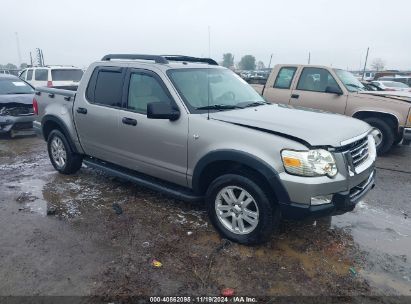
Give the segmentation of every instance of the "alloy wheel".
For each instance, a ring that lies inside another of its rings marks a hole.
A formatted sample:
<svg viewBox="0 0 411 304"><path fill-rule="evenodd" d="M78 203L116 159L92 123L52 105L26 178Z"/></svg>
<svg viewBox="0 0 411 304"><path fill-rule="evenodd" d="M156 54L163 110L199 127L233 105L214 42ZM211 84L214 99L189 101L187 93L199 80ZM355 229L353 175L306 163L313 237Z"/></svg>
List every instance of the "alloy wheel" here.
<svg viewBox="0 0 411 304"><path fill-rule="evenodd" d="M242 188L237 186L226 186L218 192L215 202L215 209L217 217L223 226L231 232L237 234L248 234L254 230L257 226L259 221L259 210L256 202L249 192Z"/></svg>

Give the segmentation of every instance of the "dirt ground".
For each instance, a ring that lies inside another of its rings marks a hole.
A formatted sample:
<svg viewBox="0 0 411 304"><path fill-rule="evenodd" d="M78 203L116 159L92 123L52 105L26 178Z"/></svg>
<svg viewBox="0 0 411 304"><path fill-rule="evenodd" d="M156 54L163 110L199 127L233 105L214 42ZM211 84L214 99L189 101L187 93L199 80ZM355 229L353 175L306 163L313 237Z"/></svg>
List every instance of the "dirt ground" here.
<svg viewBox="0 0 411 304"><path fill-rule="evenodd" d="M411 147L397 146L389 155L378 159L377 186L351 213L333 217L331 221L284 222L269 243L260 246L246 247L221 239L209 222L201 204L189 204L174 200L83 166L79 173L71 176L60 175L52 168L47 155L45 142L35 137L11 139L0 139L0 296L17 295L97 295L111 298L134 295L159 296L182 295L219 295L223 288L234 288L236 295L259 296L330 296L411 295ZM153 259L161 261L162 267L156 268L151 265Z"/></svg>

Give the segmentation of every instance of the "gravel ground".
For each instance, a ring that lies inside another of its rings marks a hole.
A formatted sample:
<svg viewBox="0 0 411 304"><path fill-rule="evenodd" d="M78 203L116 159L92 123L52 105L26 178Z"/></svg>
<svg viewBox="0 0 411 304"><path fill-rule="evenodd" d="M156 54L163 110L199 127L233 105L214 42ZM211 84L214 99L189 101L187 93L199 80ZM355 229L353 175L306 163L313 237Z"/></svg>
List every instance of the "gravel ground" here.
<svg viewBox="0 0 411 304"><path fill-rule="evenodd" d="M94 170L84 167L75 175L63 176L54 171L48 159L45 142L35 137L25 137L12 140L0 139L0 295L56 295L75 296L96 295L109 298L144 295L219 295L222 288L233 288L237 295L258 296L338 296L411 295L411 205L411 148L404 146L395 147L390 154L379 159L376 187L357 207L354 212L315 222L284 222L269 242L261 246L246 247L221 239L209 222L201 204L189 204L174 200ZM160 261L163 266L158 268L152 266L153 259Z"/></svg>

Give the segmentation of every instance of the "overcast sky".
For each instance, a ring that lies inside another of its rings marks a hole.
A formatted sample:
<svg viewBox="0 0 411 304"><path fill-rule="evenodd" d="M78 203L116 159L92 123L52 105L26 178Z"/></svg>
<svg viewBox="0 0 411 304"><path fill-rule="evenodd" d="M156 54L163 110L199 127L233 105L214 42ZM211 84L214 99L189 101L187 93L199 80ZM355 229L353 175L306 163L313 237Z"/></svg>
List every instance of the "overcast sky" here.
<svg viewBox="0 0 411 304"><path fill-rule="evenodd" d="M15 32L19 34L22 62L29 62L29 52L38 47L43 49L46 64L68 64L84 67L108 53L184 54L196 56L209 56L208 27L211 34L211 57L220 61L224 52L232 52L237 62L244 54L251 54L268 65L270 54L274 53L272 63L306 63L309 50L311 54L311 63L329 65L342 68L359 69L360 63L364 64L366 49L370 47L369 62L378 57L384 60L388 69L411 69L411 0L381 0L290 0L284 1L232 0L119 0L115 1L97 0L1 0L0 37L0 64L19 63Z"/></svg>

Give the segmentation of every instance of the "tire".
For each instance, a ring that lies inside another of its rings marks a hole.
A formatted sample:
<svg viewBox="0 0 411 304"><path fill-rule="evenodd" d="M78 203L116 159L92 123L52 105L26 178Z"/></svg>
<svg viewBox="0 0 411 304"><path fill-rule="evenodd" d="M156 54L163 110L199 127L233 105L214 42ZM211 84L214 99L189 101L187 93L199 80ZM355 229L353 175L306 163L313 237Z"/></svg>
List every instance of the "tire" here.
<svg viewBox="0 0 411 304"><path fill-rule="evenodd" d="M10 131L6 133L8 138L11 139L15 139L16 136L14 131L12 130L10 130Z"/></svg>
<svg viewBox="0 0 411 304"><path fill-rule="evenodd" d="M377 146L377 153L379 156L384 154L388 152L393 145L395 138L394 131L392 127L386 122L382 119L374 117L368 117L370 118L365 118L364 121L380 131L382 135L382 139L381 143Z"/></svg>
<svg viewBox="0 0 411 304"><path fill-rule="evenodd" d="M57 130L52 130L49 135L47 142L47 147L50 160L54 168L59 172L63 174L72 174L76 172L81 168L82 164L82 156L76 153L72 152L69 143L65 136L61 131Z"/></svg>
<svg viewBox="0 0 411 304"><path fill-rule="evenodd" d="M402 140L403 139L401 135L400 137L399 134L394 141L393 144L393 146L398 145Z"/></svg>
<svg viewBox="0 0 411 304"><path fill-rule="evenodd" d="M215 179L208 188L206 195L206 203L209 217L212 223L217 230L223 237L238 243L250 245L264 242L268 240L275 228L279 225L281 216L279 208L275 203L271 202L267 193L252 180L241 175L235 174L226 174ZM235 201L230 194L234 195ZM232 225L235 221L234 230ZM234 206L229 204L234 202ZM242 193L244 195L241 199Z"/></svg>

